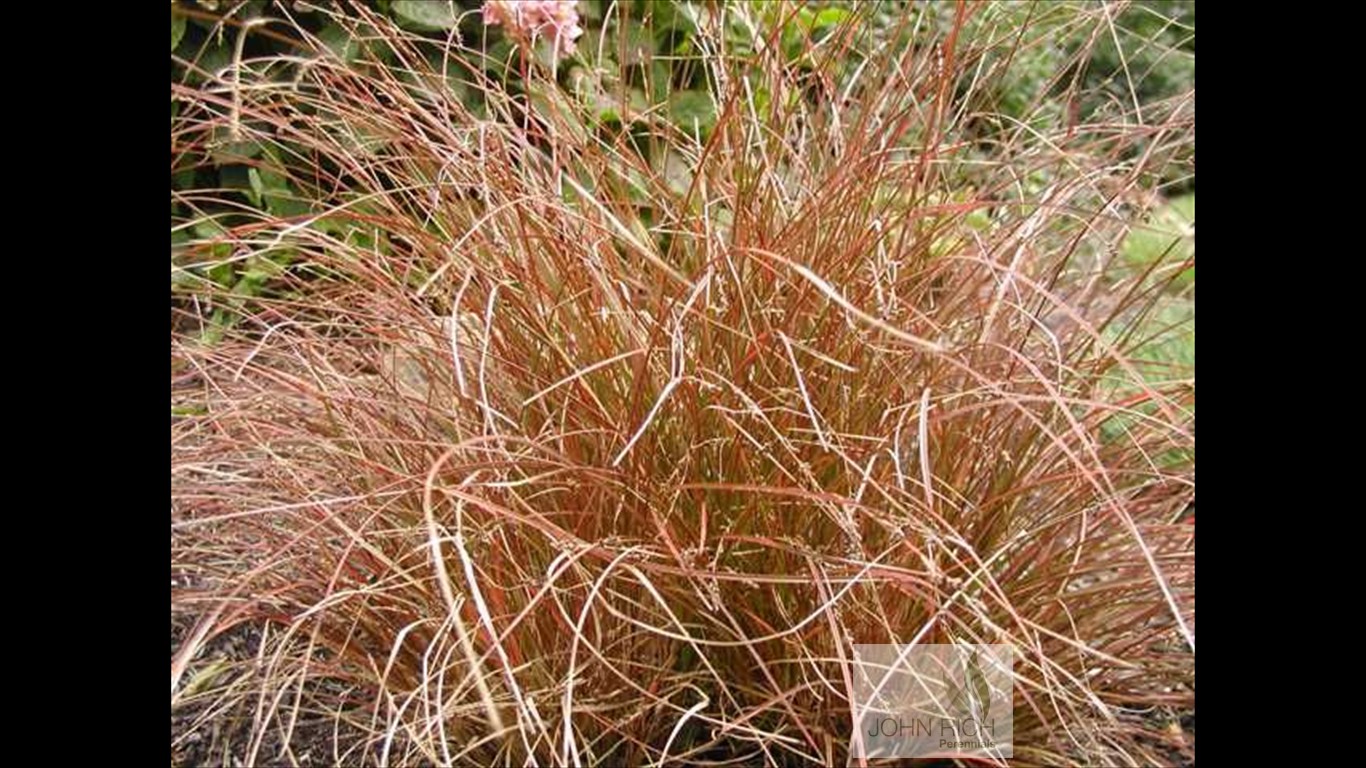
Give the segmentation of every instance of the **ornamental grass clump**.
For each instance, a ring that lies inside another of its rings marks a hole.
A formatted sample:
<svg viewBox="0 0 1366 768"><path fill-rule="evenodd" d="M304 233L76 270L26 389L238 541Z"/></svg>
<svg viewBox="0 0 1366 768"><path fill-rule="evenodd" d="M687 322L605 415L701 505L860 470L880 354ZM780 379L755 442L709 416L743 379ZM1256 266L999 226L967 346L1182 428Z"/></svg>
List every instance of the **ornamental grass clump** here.
<svg viewBox="0 0 1366 768"><path fill-rule="evenodd" d="M871 3L840 14L777 3L680 6L664 19L595 18L575 50L577 21L556 27L571 57L557 64L492 56L476 34L418 35L363 7L320 11L365 44L348 60L284 10L256 28L297 41L291 56L243 57L199 87L173 81L172 173L237 165L247 183L173 191L172 303L172 748L256 762L614 765L656 763L843 764L851 741L849 661L854 643L1010 643L1016 647L1015 754L1018 764L1146 764L1193 758L1193 741L1174 724L1194 707L1194 528L1180 523L1194 499L1194 371L1147 352L1194 326L1171 313L1193 300L1169 264L1128 262L1118 246L1143 216L1139 193L1184 176L1193 134L1193 92L1075 122L1064 108L1081 84L1061 65L1011 119L996 109L1017 63L1109 18L1099 6L1017 23L1009 7L965 5L892 16ZM478 23L526 30L532 3L488 3ZM671 44L664 61L640 53L634 28Z"/></svg>

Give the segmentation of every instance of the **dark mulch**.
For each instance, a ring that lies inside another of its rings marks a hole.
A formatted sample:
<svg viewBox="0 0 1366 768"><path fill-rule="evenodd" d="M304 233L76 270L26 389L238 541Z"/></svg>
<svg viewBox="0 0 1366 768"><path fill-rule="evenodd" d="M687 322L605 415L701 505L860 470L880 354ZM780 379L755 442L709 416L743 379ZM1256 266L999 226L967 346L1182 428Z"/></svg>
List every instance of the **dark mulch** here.
<svg viewBox="0 0 1366 768"><path fill-rule="evenodd" d="M196 675L219 664L222 670L200 693L184 698L171 710L171 767L175 768L195 766L247 766L253 727L259 701L253 696L235 699L221 695L232 682L254 674L262 638L261 629L244 623L213 638L186 671L181 687L196 679ZM361 741L361 730L339 722L330 713L301 711L287 745L279 728L269 729L256 753L255 765L337 766L337 755L344 755L341 765L364 763L359 751L346 752ZM173 655L194 627L192 618L172 615L171 647ZM306 685L320 699L337 697L325 680Z"/></svg>
<svg viewBox="0 0 1366 768"><path fill-rule="evenodd" d="M182 700L171 712L171 767L176 768L195 766L247 766L252 727L258 703L254 696L239 700L220 710L225 697L218 695L231 682L253 673L263 637L259 628L244 623L213 638L186 671L183 686L214 664L223 665L223 672L215 677L210 689ZM336 755L346 755L340 764L347 765L376 762L374 754L367 758L360 750L347 751L362 741L362 730L339 723L330 714L301 712L288 745L282 743L282 732L276 727L267 732L256 755L256 765L279 765L322 766L339 765ZM1157 710L1125 716L1167 734L1167 738L1146 743L1150 752L1163 756L1160 766L1194 767L1194 711ZM171 650L173 655L194 627L193 618L173 613L171 624ZM329 690L326 681L315 683L321 698L336 698L341 691ZM919 766L926 765L925 761L914 761Z"/></svg>

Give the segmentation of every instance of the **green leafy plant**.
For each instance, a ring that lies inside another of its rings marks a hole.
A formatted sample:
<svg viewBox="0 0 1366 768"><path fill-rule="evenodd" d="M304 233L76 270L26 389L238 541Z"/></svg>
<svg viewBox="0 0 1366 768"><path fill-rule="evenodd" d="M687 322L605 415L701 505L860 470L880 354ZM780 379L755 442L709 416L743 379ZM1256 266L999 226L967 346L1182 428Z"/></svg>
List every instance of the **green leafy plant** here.
<svg viewBox="0 0 1366 768"><path fill-rule="evenodd" d="M1131 266L1141 269L1156 265L1155 279L1170 279L1170 288L1178 293L1194 285L1195 227L1195 194L1189 193L1174 198L1158 206L1152 213L1148 223L1131 231L1123 244L1123 253Z"/></svg>

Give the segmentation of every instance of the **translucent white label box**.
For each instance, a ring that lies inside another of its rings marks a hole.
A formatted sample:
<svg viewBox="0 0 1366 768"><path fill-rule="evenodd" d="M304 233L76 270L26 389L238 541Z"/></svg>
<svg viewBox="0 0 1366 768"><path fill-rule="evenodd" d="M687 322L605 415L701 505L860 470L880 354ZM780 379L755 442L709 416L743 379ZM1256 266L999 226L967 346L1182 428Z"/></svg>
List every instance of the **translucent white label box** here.
<svg viewBox="0 0 1366 768"><path fill-rule="evenodd" d="M928 645L856 645L852 674L854 699L851 703L854 729L850 752L850 760L881 758L975 757L1000 760L1013 757L1013 646L993 644L936 644Z"/></svg>

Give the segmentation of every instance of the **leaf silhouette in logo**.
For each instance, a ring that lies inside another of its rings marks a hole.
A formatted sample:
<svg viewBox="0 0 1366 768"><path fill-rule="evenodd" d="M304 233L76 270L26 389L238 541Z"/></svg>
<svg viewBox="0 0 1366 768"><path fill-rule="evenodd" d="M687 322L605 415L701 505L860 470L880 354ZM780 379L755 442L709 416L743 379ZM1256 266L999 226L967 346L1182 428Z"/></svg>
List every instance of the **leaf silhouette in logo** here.
<svg viewBox="0 0 1366 768"><path fill-rule="evenodd" d="M977 720L984 720L989 714L990 708L990 698L991 688L980 667L978 653L974 651L965 668L966 684L976 697L974 711L979 713Z"/></svg>
<svg viewBox="0 0 1366 768"><path fill-rule="evenodd" d="M963 717L964 709L964 691L957 684L950 682L947 689L948 699L948 710L945 715L952 713L960 719Z"/></svg>
<svg viewBox="0 0 1366 768"><path fill-rule="evenodd" d="M963 685L949 684L950 704L961 719L975 719L980 722L988 716L990 707L990 687L980 667L977 651L973 651L971 655L964 663L963 674Z"/></svg>

